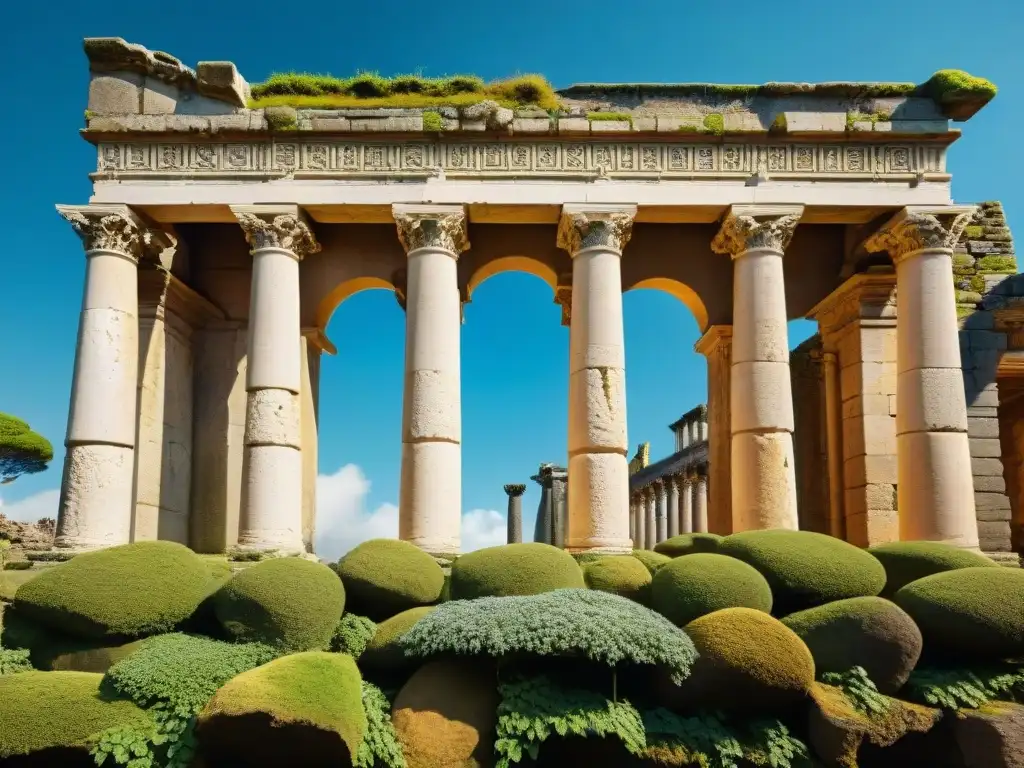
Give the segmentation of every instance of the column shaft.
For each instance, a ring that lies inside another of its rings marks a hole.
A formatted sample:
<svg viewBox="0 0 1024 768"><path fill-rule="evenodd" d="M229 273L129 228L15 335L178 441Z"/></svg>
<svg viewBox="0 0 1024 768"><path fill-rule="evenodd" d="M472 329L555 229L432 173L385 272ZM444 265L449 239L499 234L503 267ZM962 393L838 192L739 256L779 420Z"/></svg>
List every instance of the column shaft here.
<svg viewBox="0 0 1024 768"><path fill-rule="evenodd" d="M636 493L635 526L635 534L633 538L633 548L639 550L646 549L646 493L643 489Z"/></svg>
<svg viewBox="0 0 1024 768"><path fill-rule="evenodd" d="M671 538L677 536L680 532L679 485L675 476L670 476L666 480L668 491L668 507L667 511L668 525L667 537Z"/></svg>
<svg viewBox="0 0 1024 768"><path fill-rule="evenodd" d="M693 519L693 484L689 475L685 475L680 478L681 490L680 519L680 533L690 533L694 532Z"/></svg>
<svg viewBox="0 0 1024 768"><path fill-rule="evenodd" d="M707 533L708 529L707 488L707 477L706 473L702 471L697 477L694 484L693 523L694 532Z"/></svg>
<svg viewBox="0 0 1024 768"><path fill-rule="evenodd" d="M667 489L664 482L658 481L655 486L656 500L656 544L662 542L667 538L668 523L667 504Z"/></svg>
<svg viewBox="0 0 1024 768"><path fill-rule="evenodd" d="M731 363L732 327L727 325L710 326L694 347L708 359L708 446L710 481L709 531L726 536L733 531L731 476Z"/></svg>
<svg viewBox="0 0 1024 768"><path fill-rule="evenodd" d="M657 542L657 496L653 485L645 488L645 549L653 550Z"/></svg>
<svg viewBox="0 0 1024 768"><path fill-rule="evenodd" d="M522 495L525 491L525 485L519 484L504 485L504 489L508 496L507 519L507 544L522 543Z"/></svg>

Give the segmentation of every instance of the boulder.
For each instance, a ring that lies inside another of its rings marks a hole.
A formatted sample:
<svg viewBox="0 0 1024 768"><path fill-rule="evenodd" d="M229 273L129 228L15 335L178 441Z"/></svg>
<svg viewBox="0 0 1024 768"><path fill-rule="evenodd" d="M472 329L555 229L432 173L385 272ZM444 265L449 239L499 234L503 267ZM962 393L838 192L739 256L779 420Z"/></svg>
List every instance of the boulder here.
<svg viewBox="0 0 1024 768"><path fill-rule="evenodd" d="M587 563L583 568L585 583L591 589L607 592L631 599L642 604L648 604L650 586L652 581L651 573L640 561L630 555L610 555Z"/></svg>
<svg viewBox="0 0 1024 768"><path fill-rule="evenodd" d="M902 587L921 578L937 573L971 567L1000 567L997 563L980 553L941 542L927 541L900 541L877 545L867 550L882 563L886 573L886 585L881 595L891 597Z"/></svg>
<svg viewBox="0 0 1024 768"><path fill-rule="evenodd" d="M967 768L1024 768L1024 706L1014 703L997 701L989 703L976 710L961 710L953 721L953 732Z"/></svg>
<svg viewBox="0 0 1024 768"><path fill-rule="evenodd" d="M538 594L564 588L579 588L585 586L582 570L570 554L551 545L540 543L518 543L485 548L461 556L452 565L450 587L451 599L458 600L494 596L494 597Z"/></svg>
<svg viewBox="0 0 1024 768"><path fill-rule="evenodd" d="M673 558L696 553L715 553L723 537L712 533L701 533L697 532L677 535L659 543L654 548L655 552Z"/></svg>
<svg viewBox="0 0 1024 768"><path fill-rule="evenodd" d="M384 672L399 671L412 667L419 663L418 659L406 657L400 642L402 636L420 620L435 610L436 606L425 606L405 611L377 625L374 634L365 647L360 657L360 662L367 667Z"/></svg>
<svg viewBox="0 0 1024 768"><path fill-rule="evenodd" d="M770 612L772 605L772 594L767 582L758 571L740 560L718 554L700 553L674 559L657 570L653 578L650 606L681 628L700 617L725 608L744 607Z"/></svg>
<svg viewBox="0 0 1024 768"><path fill-rule="evenodd" d="M348 610L376 621L381 621L409 609L437 603L441 597L445 579L444 571L432 557L409 542L390 539L374 539L358 545L340 560L335 568L345 587Z"/></svg>

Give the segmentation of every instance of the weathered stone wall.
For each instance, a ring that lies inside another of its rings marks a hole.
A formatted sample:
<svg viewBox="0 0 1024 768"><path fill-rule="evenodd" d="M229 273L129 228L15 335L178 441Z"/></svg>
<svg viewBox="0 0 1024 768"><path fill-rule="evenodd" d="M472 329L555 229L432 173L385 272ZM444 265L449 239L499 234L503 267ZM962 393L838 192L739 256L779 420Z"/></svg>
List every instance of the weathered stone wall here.
<svg viewBox="0 0 1024 768"><path fill-rule="evenodd" d="M794 451L799 522L801 530L829 533L829 492L823 372L820 360L822 345L821 337L816 334L793 349L790 354L790 365L794 407Z"/></svg>

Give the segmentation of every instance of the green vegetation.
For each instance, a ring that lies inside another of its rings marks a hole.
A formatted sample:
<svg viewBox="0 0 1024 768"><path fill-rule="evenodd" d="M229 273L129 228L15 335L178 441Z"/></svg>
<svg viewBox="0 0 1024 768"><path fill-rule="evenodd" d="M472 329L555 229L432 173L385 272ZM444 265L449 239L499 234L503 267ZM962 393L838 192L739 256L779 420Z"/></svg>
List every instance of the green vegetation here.
<svg viewBox="0 0 1024 768"><path fill-rule="evenodd" d="M29 659L29 652L24 649L8 649L0 648L0 676L10 675L22 672L32 671L33 668Z"/></svg>
<svg viewBox="0 0 1024 768"><path fill-rule="evenodd" d="M940 104L945 105L955 101L972 98L988 102L998 93L995 85L986 79L970 75L964 71L952 69L938 70L921 88L923 92Z"/></svg>
<svg viewBox="0 0 1024 768"><path fill-rule="evenodd" d="M842 674L855 667L864 669L881 691L893 694L904 684L920 658L923 642L920 630L908 614L890 601L877 597L861 597L842 600L791 614L783 619L783 623L799 635L811 651L819 677L827 682L825 674Z"/></svg>
<svg viewBox="0 0 1024 768"><path fill-rule="evenodd" d="M773 613L780 616L799 610L845 598L877 595L885 584L885 571L879 562L868 553L842 540L814 532L775 529L750 531L730 535L721 542L718 552L740 559L756 568L768 580L774 599Z"/></svg>
<svg viewBox="0 0 1024 768"><path fill-rule="evenodd" d="M450 588L452 600L521 595L533 595L559 589L585 586L582 570L570 554L551 545L540 543L520 543L484 548L462 556L452 565Z"/></svg>
<svg viewBox="0 0 1024 768"><path fill-rule="evenodd" d="M363 708L361 677L353 659L347 655L313 651L288 655L238 675L217 691L199 717L197 732L200 756L210 765L252 764L269 765L285 765L299 753L309 765L344 764L343 760L354 761L367 731L367 718Z"/></svg>
<svg viewBox="0 0 1024 768"><path fill-rule="evenodd" d="M444 119L438 112L432 111L427 111L423 113L423 130L430 132L439 132L444 130Z"/></svg>
<svg viewBox="0 0 1024 768"><path fill-rule="evenodd" d="M886 584L882 594L886 596L891 596L904 586L921 578L937 573L969 567L1000 567L995 562L978 552L972 551L941 542L923 541L901 541L877 545L867 550L882 563L886 573Z"/></svg>
<svg viewBox="0 0 1024 768"><path fill-rule="evenodd" d="M628 599L602 592L582 589L567 589L533 596L490 598L445 603L417 623L400 639L407 655L425 658L447 654L480 655L499 658L512 654L536 656L574 656L612 667L622 664L660 666L677 682L685 678L695 658L693 646L686 634L656 613Z"/></svg>
<svg viewBox="0 0 1024 768"><path fill-rule="evenodd" d="M650 606L677 625L681 627L702 616L724 608L745 607L770 612L772 605L772 593L766 580L755 568L737 559L712 553L698 553L674 559L659 569L653 578Z"/></svg>
<svg viewBox="0 0 1024 768"><path fill-rule="evenodd" d="M149 541L115 547L79 555L66 563L46 569L18 589L14 603L17 610L28 618L59 631L85 638L108 639L130 639L171 631L193 613L207 594L210 574L203 561L189 549L179 544L165 541Z"/></svg>
<svg viewBox="0 0 1024 768"><path fill-rule="evenodd" d="M345 614L339 621L335 629L330 645L330 650L334 652L346 653L355 659L359 658L376 632L377 626L373 621L365 617L352 614Z"/></svg>
<svg viewBox="0 0 1024 768"><path fill-rule="evenodd" d="M652 576L656 573L659 568L670 562L672 558L654 551L641 549L636 549L632 551L632 556L639 560L648 570Z"/></svg>
<svg viewBox="0 0 1024 768"><path fill-rule="evenodd" d="M711 553L717 552L719 544L724 537L711 533L686 533L669 538L656 545L654 549L655 553L661 554L671 558L702 552Z"/></svg>
<svg viewBox="0 0 1024 768"><path fill-rule="evenodd" d="M375 539L360 544L343 557L335 568L344 585L350 611L380 621L412 608L437 603L444 585L444 572L431 556L409 542L386 539Z"/></svg>
<svg viewBox="0 0 1024 768"><path fill-rule="evenodd" d="M984 235L984 227L980 225L970 225L965 228L963 234L964 238L970 240L978 240Z"/></svg>
<svg viewBox="0 0 1024 768"><path fill-rule="evenodd" d="M558 100L551 86L543 76L529 74L487 83L474 76L458 76L439 78L428 78L417 75L409 75L387 78L374 73L364 72L348 78L298 73L281 73L272 75L267 81L252 85L250 109L282 105L311 108L374 108L378 107L417 108L436 106L466 106L490 99L509 107L534 105L546 110L559 108Z"/></svg>
<svg viewBox="0 0 1024 768"><path fill-rule="evenodd" d="M405 634L416 624L435 610L435 606L423 606L404 611L377 625L375 633L365 647L361 660L366 667L387 672L393 672L415 665L413 660L406 658L405 650L401 642Z"/></svg>
<svg viewBox="0 0 1024 768"><path fill-rule="evenodd" d="M1024 654L1024 569L970 567L931 575L913 582L901 588L892 599L911 616L920 629L929 652L940 649L960 658L1010 658Z"/></svg>
<svg viewBox="0 0 1024 768"><path fill-rule="evenodd" d="M863 122L870 122L873 128L879 122L885 122L891 120L891 112L876 111L872 113L863 113L856 111L847 112L846 121L847 130L853 130L856 123Z"/></svg>
<svg viewBox="0 0 1024 768"><path fill-rule="evenodd" d="M879 693L878 689L866 670L862 667L855 666L844 672L827 672L821 675L822 682L840 688L857 709L870 716L878 716L884 714L889 706L888 699Z"/></svg>
<svg viewBox="0 0 1024 768"><path fill-rule="evenodd" d="M261 562L235 574L214 596L216 615L227 632L233 637L244 642L259 642L294 651L323 649L328 647L345 605L345 592L337 576L326 566L299 558L279 558Z"/></svg>
<svg viewBox="0 0 1024 768"><path fill-rule="evenodd" d="M987 255L978 259L976 263L976 268L979 272L1005 274L1016 274L1017 270L1017 265L1015 257L1011 255Z"/></svg>
<svg viewBox="0 0 1024 768"><path fill-rule="evenodd" d="M619 555L602 557L586 564L583 568L585 582L588 588L619 595L645 605L648 604L650 586L652 581L652 575L640 561L629 555Z"/></svg>
<svg viewBox="0 0 1024 768"><path fill-rule="evenodd" d="M627 122L632 128L633 122L633 114L626 112L600 111L587 112L587 120L592 122L596 121L599 122L604 121Z"/></svg>
<svg viewBox="0 0 1024 768"><path fill-rule="evenodd" d="M703 118L703 128L709 133L720 136L724 134L724 116L720 113L710 113Z"/></svg>
<svg viewBox="0 0 1024 768"><path fill-rule="evenodd" d="M125 700L110 700L100 695L101 674L74 672L38 672L32 671L0 677L0 761L23 755L51 752L55 758L69 761L71 756L62 750L87 751L90 737L114 726L147 727L149 720L146 714L133 703Z"/></svg>
<svg viewBox="0 0 1024 768"><path fill-rule="evenodd" d="M293 131L298 129L297 115L294 108L285 106L268 106L265 111L264 116L267 122L268 128L272 131Z"/></svg>
<svg viewBox="0 0 1024 768"><path fill-rule="evenodd" d="M22 475L40 472L46 469L53 456L52 446L46 438L31 430L28 423L14 416L0 412L0 483L9 483Z"/></svg>
<svg viewBox="0 0 1024 768"><path fill-rule="evenodd" d="M354 764L354 768L406 768L406 762L392 722L391 713L391 703L382 691L370 682L363 681L361 690L363 705L367 720L367 727L364 739L360 744Z"/></svg>
<svg viewBox="0 0 1024 768"><path fill-rule="evenodd" d="M921 668L914 671L902 693L908 699L947 710L955 711L962 708L976 709L994 700L1019 700L1024 698L1024 664L1017 662L990 665L968 669L955 667L943 668Z"/></svg>

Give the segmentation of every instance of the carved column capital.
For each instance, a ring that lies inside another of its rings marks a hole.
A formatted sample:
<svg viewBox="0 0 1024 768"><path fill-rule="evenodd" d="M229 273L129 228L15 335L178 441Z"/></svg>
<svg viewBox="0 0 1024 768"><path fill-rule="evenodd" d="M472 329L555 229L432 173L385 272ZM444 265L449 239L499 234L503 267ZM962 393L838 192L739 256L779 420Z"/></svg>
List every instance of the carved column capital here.
<svg viewBox="0 0 1024 768"><path fill-rule="evenodd" d="M72 227L83 243L85 251L111 251L125 255L137 263L151 238L148 234L145 225L131 209L123 205L99 205L73 206L57 205L57 211Z"/></svg>
<svg viewBox="0 0 1024 768"><path fill-rule="evenodd" d="M621 253L631 237L633 223L636 213L636 205L607 205L575 204L563 206L557 234L557 246L574 256L580 251L590 248L603 248Z"/></svg>
<svg viewBox="0 0 1024 768"><path fill-rule="evenodd" d="M274 248L292 252L297 260L302 260L305 256L319 252L321 248L298 206L240 206L230 206L243 231L253 253L264 248Z"/></svg>
<svg viewBox="0 0 1024 768"><path fill-rule="evenodd" d="M783 253L789 245L798 223L803 214L803 206L799 205L733 205L722 222L721 228L712 241L711 247L714 252L728 255L735 258L750 250L770 250Z"/></svg>
<svg viewBox="0 0 1024 768"><path fill-rule="evenodd" d="M571 323L571 315L572 287L571 286L560 286L556 287L554 295L554 303L559 304L562 310L561 325L568 327Z"/></svg>
<svg viewBox="0 0 1024 768"><path fill-rule="evenodd" d="M505 493L514 498L522 496L524 493L526 488L525 484L507 484L503 486Z"/></svg>
<svg viewBox="0 0 1024 768"><path fill-rule="evenodd" d="M462 206L440 205L394 204L392 209L400 241L407 254L422 248L430 248L446 251L457 259L460 254L470 248L465 210Z"/></svg>
<svg viewBox="0 0 1024 768"><path fill-rule="evenodd" d="M871 253L887 250L894 263L923 250L947 249L952 250L976 211L975 206L956 206L934 207L912 206L903 209L873 234L864 241L864 249Z"/></svg>

